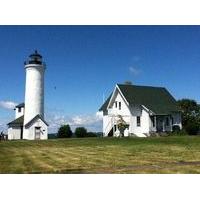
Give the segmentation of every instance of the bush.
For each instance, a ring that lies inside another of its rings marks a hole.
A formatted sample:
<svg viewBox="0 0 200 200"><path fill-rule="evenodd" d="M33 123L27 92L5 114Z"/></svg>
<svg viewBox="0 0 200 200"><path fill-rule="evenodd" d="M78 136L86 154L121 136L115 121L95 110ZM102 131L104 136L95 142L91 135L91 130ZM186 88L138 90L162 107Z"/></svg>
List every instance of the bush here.
<svg viewBox="0 0 200 200"><path fill-rule="evenodd" d="M76 137L80 137L78 138L83 137L87 137L87 129L83 127L78 127L75 129L75 133Z"/></svg>
<svg viewBox="0 0 200 200"><path fill-rule="evenodd" d="M68 138L72 136L72 132L70 126L68 125L63 125L59 128L57 136L59 138Z"/></svg>
<svg viewBox="0 0 200 200"><path fill-rule="evenodd" d="M181 130L179 125L173 125L172 130L172 132L169 132L168 135L173 136L181 136L188 135L188 133L183 129Z"/></svg>
<svg viewBox="0 0 200 200"><path fill-rule="evenodd" d="M173 128L173 132L180 132L180 126L178 125L173 125L172 130Z"/></svg>
<svg viewBox="0 0 200 200"><path fill-rule="evenodd" d="M93 132L87 132L87 137L97 137L97 135Z"/></svg>
<svg viewBox="0 0 200 200"><path fill-rule="evenodd" d="M189 134L184 130L179 130L181 131L174 131L169 133L170 136L184 136Z"/></svg>
<svg viewBox="0 0 200 200"><path fill-rule="evenodd" d="M186 132L190 135L197 135L199 130L199 127L197 123L193 123L192 122L188 123L185 127Z"/></svg>

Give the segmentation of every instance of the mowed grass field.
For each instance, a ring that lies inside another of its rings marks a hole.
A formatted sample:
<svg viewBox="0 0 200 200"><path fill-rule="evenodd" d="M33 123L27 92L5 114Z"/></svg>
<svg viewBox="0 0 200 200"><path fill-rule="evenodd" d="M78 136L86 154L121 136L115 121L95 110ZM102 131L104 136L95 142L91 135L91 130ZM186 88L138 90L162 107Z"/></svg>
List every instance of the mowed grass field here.
<svg viewBox="0 0 200 200"><path fill-rule="evenodd" d="M174 137L135 138L87 138L79 139L75 138L71 139L59 139L43 141L10 141L0 142L0 173L200 173L200 136L182 136Z"/></svg>

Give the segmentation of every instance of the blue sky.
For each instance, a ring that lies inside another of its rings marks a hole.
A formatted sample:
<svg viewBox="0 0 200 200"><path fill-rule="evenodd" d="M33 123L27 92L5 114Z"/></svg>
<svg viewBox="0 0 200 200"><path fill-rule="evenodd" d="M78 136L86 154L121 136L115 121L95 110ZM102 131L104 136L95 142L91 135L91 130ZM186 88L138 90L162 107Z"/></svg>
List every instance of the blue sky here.
<svg viewBox="0 0 200 200"><path fill-rule="evenodd" d="M62 123L72 122L72 126L85 125L88 129L101 131L101 122L95 114L102 103L103 95L108 96L116 84L129 80L138 85L143 85L162 86L167 88L176 99L185 98L191 98L200 102L200 95L199 91L200 85L200 26L0 26L0 72L1 76L0 83L0 129L5 127L6 123L14 118L14 113L10 108L8 102L20 103L24 101L25 73L23 63L29 54L30 54L36 49L42 54L47 65L47 70L45 76L45 107L47 118L51 123L57 122L52 127L53 132Z"/></svg>

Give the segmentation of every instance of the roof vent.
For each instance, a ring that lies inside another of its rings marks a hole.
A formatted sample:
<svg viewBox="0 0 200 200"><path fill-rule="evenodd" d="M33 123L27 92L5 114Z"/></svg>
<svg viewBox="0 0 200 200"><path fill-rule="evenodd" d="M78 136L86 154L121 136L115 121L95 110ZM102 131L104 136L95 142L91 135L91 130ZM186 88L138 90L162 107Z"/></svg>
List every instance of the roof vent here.
<svg viewBox="0 0 200 200"><path fill-rule="evenodd" d="M131 81L125 81L124 84L127 85L133 85Z"/></svg>

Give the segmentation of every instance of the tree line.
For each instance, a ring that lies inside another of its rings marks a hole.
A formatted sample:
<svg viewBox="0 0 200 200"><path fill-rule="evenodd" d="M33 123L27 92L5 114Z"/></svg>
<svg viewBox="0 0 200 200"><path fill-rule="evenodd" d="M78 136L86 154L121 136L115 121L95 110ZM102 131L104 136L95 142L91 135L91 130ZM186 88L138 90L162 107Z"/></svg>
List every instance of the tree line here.
<svg viewBox="0 0 200 200"><path fill-rule="evenodd" d="M62 125L59 129L57 135L58 138L69 138L73 136L73 133L71 129L70 125L66 124L68 125ZM77 127L74 132L74 135L79 138L86 137L97 137L97 134L93 132L88 132L86 128L84 127Z"/></svg>

